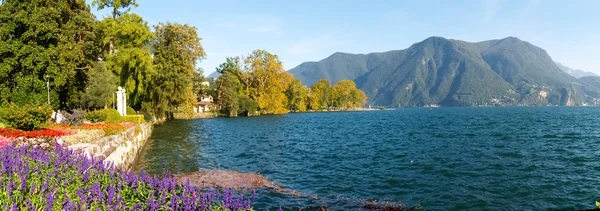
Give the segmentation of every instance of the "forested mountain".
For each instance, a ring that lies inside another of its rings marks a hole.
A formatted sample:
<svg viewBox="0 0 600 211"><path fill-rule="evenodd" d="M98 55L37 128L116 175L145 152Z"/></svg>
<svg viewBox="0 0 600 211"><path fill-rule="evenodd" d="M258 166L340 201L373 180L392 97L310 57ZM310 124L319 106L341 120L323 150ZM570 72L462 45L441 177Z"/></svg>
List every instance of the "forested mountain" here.
<svg viewBox="0 0 600 211"><path fill-rule="evenodd" d="M556 65L564 72L576 78L580 78L588 76L599 76L596 74L591 72L587 72L579 69L573 69L569 67L567 67L562 64L557 62Z"/></svg>
<svg viewBox="0 0 600 211"><path fill-rule="evenodd" d="M436 37L431 37L406 49L380 53L358 54L336 53L318 62L306 62L288 71L307 85L312 85L320 78L327 78L333 83L346 79L354 80L357 86L367 94L370 104L388 106L423 106L430 105L455 106L514 105L570 105L589 104L596 101L594 95L586 94L593 89L583 87L584 83L560 70L545 50L514 37L473 43Z"/></svg>

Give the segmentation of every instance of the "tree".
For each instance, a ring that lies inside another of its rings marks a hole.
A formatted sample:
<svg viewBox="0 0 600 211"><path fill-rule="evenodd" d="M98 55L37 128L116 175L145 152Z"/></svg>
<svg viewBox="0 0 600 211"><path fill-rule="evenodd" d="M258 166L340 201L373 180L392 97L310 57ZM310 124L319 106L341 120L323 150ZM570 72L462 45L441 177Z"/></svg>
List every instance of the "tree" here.
<svg viewBox="0 0 600 211"><path fill-rule="evenodd" d="M288 108L289 110L302 112L306 111L307 107L307 105L306 107L309 89L301 83L300 79L294 79L289 85L285 93L287 97L288 101Z"/></svg>
<svg viewBox="0 0 600 211"><path fill-rule="evenodd" d="M284 92L293 78L291 74L285 71L281 62L276 55L270 53L264 50L255 50L244 59L244 68L247 72L252 74L253 79L253 89L247 89L251 96L258 104L259 110L263 113L279 114L288 112L286 107L287 103L287 98Z"/></svg>
<svg viewBox="0 0 600 211"><path fill-rule="evenodd" d="M99 11L105 8L112 8L112 19L109 19L108 24L113 25L116 19L121 16L128 13L132 7L138 7L136 0L93 0L91 5L97 6ZM114 36L108 36L109 42L109 55L112 55L114 52Z"/></svg>
<svg viewBox="0 0 600 211"><path fill-rule="evenodd" d="M343 80L332 86L331 96L331 100L332 104L330 105L336 109L347 109L359 107L366 103L366 95L361 91L357 89L355 83L351 80Z"/></svg>
<svg viewBox="0 0 600 211"><path fill-rule="evenodd" d="M241 85L236 75L229 71L225 71L216 81L217 90L218 90L218 103L221 107L222 112L228 116L237 116L239 107L239 100Z"/></svg>
<svg viewBox="0 0 600 211"><path fill-rule="evenodd" d="M117 88L117 83L118 79L111 72L106 69L104 62L97 62L94 67L90 74L90 78L84 95L82 95L82 106L92 109L93 108L107 108L109 103L112 103L112 98L114 93Z"/></svg>
<svg viewBox="0 0 600 211"><path fill-rule="evenodd" d="M44 1L40 0L28 1L4 0L0 7L0 104L5 104L11 102L24 103L29 101L40 102L46 102L46 79L50 80L52 103L55 107L75 106L78 96L83 90L88 76L86 70L90 69L94 59L98 57L93 49L94 33L94 18L84 0L64 1Z"/></svg>
<svg viewBox="0 0 600 211"><path fill-rule="evenodd" d="M101 34L103 38L101 42L103 49L109 52L104 56L109 69L119 78L119 85L127 90L129 106L139 109L144 96L149 77L153 73L152 57L149 51L145 47L154 37L147 24L138 14L128 13L116 17L116 19L108 18L100 22Z"/></svg>
<svg viewBox="0 0 600 211"><path fill-rule="evenodd" d="M321 79L311 87L311 94L310 103L311 109L315 110L319 110L328 109L329 107L328 103L330 98L330 83L329 81L325 79Z"/></svg>
<svg viewBox="0 0 600 211"><path fill-rule="evenodd" d="M194 93L199 96L199 95L208 94L208 91L209 87L205 87L201 84L206 81L207 81L206 77L203 75L203 71L204 72L202 68L197 68L193 75L192 80Z"/></svg>
<svg viewBox="0 0 600 211"><path fill-rule="evenodd" d="M154 68L156 72L151 76L151 84L148 97L148 102L144 104L145 109L150 110L159 118L166 114L172 114L178 106L181 106L185 114L190 115L194 112L192 107L196 102L196 96L193 91L193 83L191 79L194 75L196 61L205 58L205 53L200 43L200 37L198 37L196 28L192 26L172 23L161 23L155 26L156 42L154 46Z"/></svg>

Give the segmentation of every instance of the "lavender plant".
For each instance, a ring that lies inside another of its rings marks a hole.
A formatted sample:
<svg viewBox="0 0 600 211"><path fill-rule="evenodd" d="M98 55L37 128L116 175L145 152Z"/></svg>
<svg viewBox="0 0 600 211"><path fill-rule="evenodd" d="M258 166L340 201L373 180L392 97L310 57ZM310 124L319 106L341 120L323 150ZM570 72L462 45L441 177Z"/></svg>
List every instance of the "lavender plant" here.
<svg viewBox="0 0 600 211"><path fill-rule="evenodd" d="M143 170L140 175L109 165L101 159L89 158L80 152L76 152L58 145L55 151L51 153L38 148L18 147L14 145L0 147L0 209L9 210L136 210L216 210L229 211L252 210L251 201L229 190L218 192L214 190L204 190L188 184L181 185L175 183L175 179L168 175L162 178L147 175Z"/></svg>
<svg viewBox="0 0 600 211"><path fill-rule="evenodd" d="M87 112L84 110L80 109L76 109L71 113L64 113L64 117L65 117L62 123L67 124L71 126L79 126L83 124L83 122L87 115Z"/></svg>

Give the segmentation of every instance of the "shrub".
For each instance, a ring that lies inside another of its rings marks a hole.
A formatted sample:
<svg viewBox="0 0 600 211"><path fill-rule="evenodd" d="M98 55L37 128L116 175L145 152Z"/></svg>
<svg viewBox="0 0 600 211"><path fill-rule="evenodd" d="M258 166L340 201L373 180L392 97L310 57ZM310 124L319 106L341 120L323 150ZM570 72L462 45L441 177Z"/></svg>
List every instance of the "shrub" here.
<svg viewBox="0 0 600 211"><path fill-rule="evenodd" d="M107 116L105 122L110 123L117 123L121 122L121 116L119 112L115 109L108 108L110 109L102 109L101 111L106 113Z"/></svg>
<svg viewBox="0 0 600 211"><path fill-rule="evenodd" d="M121 117L123 123L124 122L132 122L136 124L140 124L145 123L144 115L129 115Z"/></svg>
<svg viewBox="0 0 600 211"><path fill-rule="evenodd" d="M137 112L132 108L128 106L126 110L126 115L137 115Z"/></svg>
<svg viewBox="0 0 600 211"><path fill-rule="evenodd" d="M86 119L93 123L102 122L106 120L107 118L107 113L101 110L96 110L94 111L88 112L86 116Z"/></svg>
<svg viewBox="0 0 600 211"><path fill-rule="evenodd" d="M87 113L85 110L79 109L74 109L72 113L68 113L64 114L64 119L62 123L72 126L78 126L82 124L85 117L86 118Z"/></svg>
<svg viewBox="0 0 600 211"><path fill-rule="evenodd" d="M24 105L17 105L12 103L6 108L1 110L0 116L8 123L10 127L23 130L36 130L44 127L52 115L53 110L50 106L46 104L40 105L36 105L31 103Z"/></svg>
<svg viewBox="0 0 600 211"><path fill-rule="evenodd" d="M0 165L0 180L4 186L0 190L0 207L12 210L157 210L229 210L233 211L252 210L251 201L229 190L222 193L215 190L205 190L187 183L179 184L174 177L168 175L160 178L149 176L143 171L138 175L131 171L127 171L107 164L101 159L90 158L81 153L57 145L54 154L37 148L18 147L10 145L0 148L0 157L4 158Z"/></svg>

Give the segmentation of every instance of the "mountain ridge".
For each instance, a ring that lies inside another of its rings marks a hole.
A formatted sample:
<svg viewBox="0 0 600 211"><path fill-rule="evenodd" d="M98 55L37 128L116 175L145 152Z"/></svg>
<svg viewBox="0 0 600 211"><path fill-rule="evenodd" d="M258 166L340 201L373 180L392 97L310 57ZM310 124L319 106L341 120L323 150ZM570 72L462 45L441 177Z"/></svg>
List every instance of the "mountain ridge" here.
<svg viewBox="0 0 600 211"><path fill-rule="evenodd" d="M440 37L430 37L405 49L363 54L353 54L337 52L317 62L305 62L288 71L297 77L306 85L310 86L323 77L333 83L347 79L354 80L357 85L369 98L369 103L386 106L423 106L430 105L455 106L526 105L583 105L593 101L586 92L592 90L583 88L584 83L562 71L554 62L544 49L514 37L476 42L470 42Z"/></svg>

